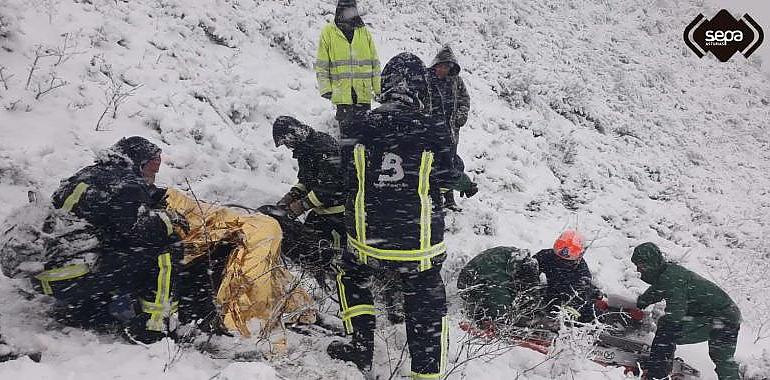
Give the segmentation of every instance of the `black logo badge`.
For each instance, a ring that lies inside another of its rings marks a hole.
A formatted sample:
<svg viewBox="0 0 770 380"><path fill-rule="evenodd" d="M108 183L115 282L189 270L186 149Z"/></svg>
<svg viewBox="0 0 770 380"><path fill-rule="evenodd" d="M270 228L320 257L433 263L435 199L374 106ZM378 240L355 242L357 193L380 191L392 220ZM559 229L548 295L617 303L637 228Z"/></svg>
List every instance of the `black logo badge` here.
<svg viewBox="0 0 770 380"><path fill-rule="evenodd" d="M684 39L687 46L701 58L710 52L722 62L728 61L736 52L740 52L743 56L747 58L756 51L763 41L764 36L762 28L746 13L740 20L736 20L728 11L723 9L717 13L713 19L709 20L700 14L685 28Z"/></svg>

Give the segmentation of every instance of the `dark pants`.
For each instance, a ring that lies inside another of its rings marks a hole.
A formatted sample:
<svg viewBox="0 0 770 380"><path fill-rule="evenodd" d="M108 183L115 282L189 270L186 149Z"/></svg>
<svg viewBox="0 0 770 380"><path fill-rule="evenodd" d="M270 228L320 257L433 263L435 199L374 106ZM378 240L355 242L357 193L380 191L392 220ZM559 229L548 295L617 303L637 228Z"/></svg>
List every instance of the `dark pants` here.
<svg viewBox="0 0 770 380"><path fill-rule="evenodd" d="M460 173L463 173L465 169L464 161L462 159L457 153L457 143L458 142L454 141L451 148L452 149L454 170ZM451 206L456 206L456 202L454 196L454 190L448 189L444 194L444 205L448 207Z"/></svg>
<svg viewBox="0 0 770 380"><path fill-rule="evenodd" d="M372 276L382 270L396 274L400 280L404 298L405 320L413 373L424 375L439 375L445 370L448 347L448 323L446 317L447 311L445 287L440 274L441 261L435 260L432 268L422 272L415 271L413 266L396 262L378 261L380 268L376 269L358 262L352 253L345 251L337 278L343 321L347 332L353 334L353 339L365 347L373 347L375 320L375 312L372 294L369 288Z"/></svg>
<svg viewBox="0 0 770 380"><path fill-rule="evenodd" d="M140 335L144 333L143 328L151 315L143 310L143 301L153 303L160 292L172 299L176 277L180 271L183 252L180 245L176 244L162 247L154 246L137 246L133 247L106 245L99 258L97 270L72 280L56 281L50 283L52 295L56 300L52 313L56 320L66 325L100 331L108 331L120 327L130 327L139 340L145 340Z"/></svg>
<svg viewBox="0 0 770 380"><path fill-rule="evenodd" d="M291 220L282 220L281 224L283 232L282 255L298 265L305 271L311 274L316 278L320 285L326 288L326 276L333 278L335 272L331 264L334 257L339 257L339 253L345 246L345 228L343 213L324 215L320 215L311 211L304 224Z"/></svg>
<svg viewBox="0 0 770 380"><path fill-rule="evenodd" d="M177 297L179 301L179 317L180 323L185 324L201 319L205 319L216 316L215 298L220 286L229 255L234 248L228 244L220 244L215 247L209 256L201 257L182 267L177 279Z"/></svg>
<svg viewBox="0 0 770 380"><path fill-rule="evenodd" d="M676 348L676 344L690 344L708 341L709 347L709 355L715 365L719 380L740 380L739 368L733 357L735 352L740 325L739 323L717 319L693 317L686 323L677 324L670 322L666 316L659 319L656 334L652 344L650 357L647 367L647 374L649 379L659 379L668 376Z"/></svg>

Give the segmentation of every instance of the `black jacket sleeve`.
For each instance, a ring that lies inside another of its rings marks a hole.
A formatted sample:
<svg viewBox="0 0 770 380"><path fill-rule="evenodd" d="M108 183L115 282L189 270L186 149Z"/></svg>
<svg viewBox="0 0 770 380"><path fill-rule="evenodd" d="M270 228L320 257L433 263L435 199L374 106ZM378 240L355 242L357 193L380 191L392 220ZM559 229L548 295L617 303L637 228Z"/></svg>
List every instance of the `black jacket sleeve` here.
<svg viewBox="0 0 770 380"><path fill-rule="evenodd" d="M457 104L455 126L457 128L464 126L467 122L469 114L470 106L470 97L467 91L467 89L461 77L457 76L456 82L457 91L456 95L457 99Z"/></svg>
<svg viewBox="0 0 770 380"><path fill-rule="evenodd" d="M108 213L112 229L122 240L142 242L148 244L167 244L175 241L172 237L173 229L169 218L164 209L152 208L152 202L145 188L138 184L127 183L120 186L117 190L115 195L105 207L109 207Z"/></svg>
<svg viewBox="0 0 770 380"><path fill-rule="evenodd" d="M426 118L426 129L432 132L432 150L434 153L434 161L432 173L433 180L441 188L452 188L459 180L462 173L455 168L455 155L452 149L452 138L451 131L445 126L445 122L442 117L434 115Z"/></svg>
<svg viewBox="0 0 770 380"><path fill-rule="evenodd" d="M308 183L313 181L316 177L317 171L315 164L313 155L308 152L295 152L294 156L298 162L298 176L297 174L298 184L293 187L301 191L303 196L309 191L308 187Z"/></svg>
<svg viewBox="0 0 770 380"><path fill-rule="evenodd" d="M593 300L594 296L594 289L592 283L592 276L588 267L587 263L582 258L576 270L578 272L579 278L576 284L572 285L574 289L583 302L589 302Z"/></svg>

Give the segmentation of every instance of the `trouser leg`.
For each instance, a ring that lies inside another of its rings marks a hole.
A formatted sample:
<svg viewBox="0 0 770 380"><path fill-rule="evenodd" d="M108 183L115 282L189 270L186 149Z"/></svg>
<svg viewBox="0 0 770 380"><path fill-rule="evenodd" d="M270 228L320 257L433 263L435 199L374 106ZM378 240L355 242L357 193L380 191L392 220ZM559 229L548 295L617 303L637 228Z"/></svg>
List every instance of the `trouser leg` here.
<svg viewBox="0 0 770 380"><path fill-rule="evenodd" d="M300 255L300 261L304 263L308 268L325 271L330 271L332 259L343 249L343 236L346 236L343 222L342 215L319 215L311 212L304 224L305 236L303 240L303 251Z"/></svg>
<svg viewBox="0 0 770 380"><path fill-rule="evenodd" d="M431 379L440 377L445 369L448 349L448 332L446 296L445 288L440 273L441 265L419 273L407 273L401 274L404 296L408 345L410 350L412 367L412 378L417 379Z"/></svg>
<svg viewBox="0 0 770 380"><path fill-rule="evenodd" d="M376 311L374 306L372 294L369 288L372 272L370 268L357 262L348 254L344 254L341 265L337 268L338 272L336 278L342 319L346 332L353 335L354 340L360 340L368 346L373 346L373 341Z"/></svg>
<svg viewBox="0 0 770 380"><path fill-rule="evenodd" d="M110 281L101 273L89 273L84 276L70 281L53 282L51 286L56 302L52 311L52 317L60 323L70 326L96 330L107 330L120 323L120 319L115 317L111 311L114 298ZM129 319L136 315L133 302L128 302L123 311Z"/></svg>
<svg viewBox="0 0 770 380"><path fill-rule="evenodd" d="M176 291L179 302L178 310L180 323L185 324L190 322L215 316L216 311L215 298L220 286L229 255L232 251L233 247L227 244L223 244L215 247L209 256L199 258L181 268L177 278Z"/></svg>
<svg viewBox="0 0 770 380"><path fill-rule="evenodd" d="M709 337L709 355L715 365L717 374L719 380L740 380L738 363L734 359L740 325L738 324L727 324L720 321L715 321L714 325Z"/></svg>
<svg viewBox="0 0 770 380"><path fill-rule="evenodd" d="M142 313L129 322L129 333L133 339L148 343L162 339L168 332L168 318L177 308L178 304L175 300L174 289L180 271L183 252L181 245L177 244L159 248L155 247L137 248L132 250L134 255L125 265L123 272L121 288L123 294L135 294Z"/></svg>
<svg viewBox="0 0 770 380"><path fill-rule="evenodd" d="M384 302L388 320L394 324L398 324L404 321L403 305L402 282L400 275L396 272L386 271L382 275L383 280L382 301Z"/></svg>
<svg viewBox="0 0 770 380"><path fill-rule="evenodd" d="M650 357L647 366L647 375L648 379L661 379L668 376L673 357L676 349L676 339L677 327L665 317L661 317L658 322L658 327L652 343Z"/></svg>

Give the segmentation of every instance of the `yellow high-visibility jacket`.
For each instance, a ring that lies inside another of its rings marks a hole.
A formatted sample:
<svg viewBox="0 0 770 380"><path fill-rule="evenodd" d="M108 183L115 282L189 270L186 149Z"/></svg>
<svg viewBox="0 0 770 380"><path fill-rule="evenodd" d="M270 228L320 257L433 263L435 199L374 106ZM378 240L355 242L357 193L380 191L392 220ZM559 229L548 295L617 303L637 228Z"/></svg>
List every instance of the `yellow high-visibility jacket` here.
<svg viewBox="0 0 770 380"><path fill-rule="evenodd" d="M356 91L356 104L370 104L374 97L381 92L380 64L373 39L366 27L359 27L355 29L353 40L350 44L342 31L333 22L326 25L321 33L315 66L320 94L324 95L331 92L331 102L336 105L353 105L352 90Z"/></svg>

